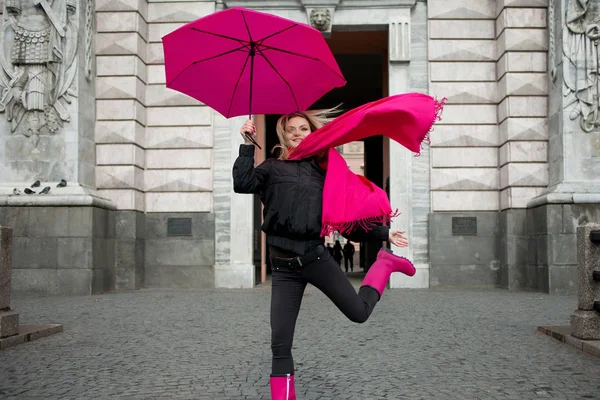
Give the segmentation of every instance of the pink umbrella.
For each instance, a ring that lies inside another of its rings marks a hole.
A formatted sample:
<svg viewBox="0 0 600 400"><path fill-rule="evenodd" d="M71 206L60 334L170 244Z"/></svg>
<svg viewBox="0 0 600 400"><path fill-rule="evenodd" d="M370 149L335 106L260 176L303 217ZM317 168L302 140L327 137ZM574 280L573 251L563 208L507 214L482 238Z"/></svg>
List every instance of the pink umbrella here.
<svg viewBox="0 0 600 400"><path fill-rule="evenodd" d="M163 37L167 86L203 102L228 118L241 115L264 114L284 114L299 110L305 110L331 89L343 86L346 82L327 44L319 31L307 25L272 15L238 7L234 7L206 16L183 26Z"/></svg>

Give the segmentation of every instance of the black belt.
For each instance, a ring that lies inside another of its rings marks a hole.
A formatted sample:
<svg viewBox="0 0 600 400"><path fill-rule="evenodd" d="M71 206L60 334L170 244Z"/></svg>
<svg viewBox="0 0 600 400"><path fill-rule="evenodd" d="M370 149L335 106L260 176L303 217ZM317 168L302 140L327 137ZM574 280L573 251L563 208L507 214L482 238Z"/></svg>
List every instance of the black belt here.
<svg viewBox="0 0 600 400"><path fill-rule="evenodd" d="M311 249L306 253L304 255L292 258L278 258L270 257L271 267L274 269L286 268L287 269L294 269L303 267L314 261L320 259L325 253L325 246L320 245L312 249Z"/></svg>

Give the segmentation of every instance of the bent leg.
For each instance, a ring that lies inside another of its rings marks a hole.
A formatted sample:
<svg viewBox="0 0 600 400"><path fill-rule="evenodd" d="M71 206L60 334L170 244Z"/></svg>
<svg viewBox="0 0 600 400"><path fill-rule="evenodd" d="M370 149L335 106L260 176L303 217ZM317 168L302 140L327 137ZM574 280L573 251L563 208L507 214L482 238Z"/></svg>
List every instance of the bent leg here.
<svg viewBox="0 0 600 400"><path fill-rule="evenodd" d="M272 361L272 375L277 376L281 376L289 374L294 374L294 365L291 351L296 322L306 284L306 282L297 272L277 271L273 271L272 280L271 313L271 346L273 358Z"/></svg>
<svg viewBox="0 0 600 400"><path fill-rule="evenodd" d="M321 259L306 266L302 273L303 277L310 283L322 291L337 307L343 314L353 322L362 323L368 319L379 298L379 294L372 287L361 287L358 294L343 272L332 258L326 254Z"/></svg>

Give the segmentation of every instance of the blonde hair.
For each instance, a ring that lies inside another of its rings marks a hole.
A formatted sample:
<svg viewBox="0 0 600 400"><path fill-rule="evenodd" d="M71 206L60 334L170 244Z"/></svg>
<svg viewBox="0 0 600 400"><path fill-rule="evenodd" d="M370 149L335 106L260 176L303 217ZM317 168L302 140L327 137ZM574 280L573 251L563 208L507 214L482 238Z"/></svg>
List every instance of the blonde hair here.
<svg viewBox="0 0 600 400"><path fill-rule="evenodd" d="M290 149L293 147L285 135L286 127L288 123L292 118L299 117L303 118L308 122L311 133L322 127L330 121L334 115L339 114L340 110L339 109L340 105L332 108L319 110L297 111L280 117L277 122L276 126L276 130L279 141L278 145L274 146L272 152L279 150L278 160L288 160L290 153Z"/></svg>

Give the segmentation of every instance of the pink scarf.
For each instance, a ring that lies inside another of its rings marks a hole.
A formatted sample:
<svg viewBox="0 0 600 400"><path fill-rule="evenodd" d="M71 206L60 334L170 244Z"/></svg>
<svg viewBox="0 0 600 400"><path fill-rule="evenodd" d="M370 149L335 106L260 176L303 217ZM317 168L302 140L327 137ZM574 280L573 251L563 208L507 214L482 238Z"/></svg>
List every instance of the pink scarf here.
<svg viewBox="0 0 600 400"><path fill-rule="evenodd" d="M407 93L388 97L356 108L345 113L326 125L307 136L290 156L290 160L307 158L323 152L328 149L328 162L323 194L322 236L326 236L335 231L348 234L359 226L368 231L370 224L381 225L387 223L398 214L397 210L393 212L386 192L362 176L359 176L350 171L346 162L334 147L376 135L382 135L390 138L415 153L419 153L423 142L428 140L428 135L434 123L440 119L445 100L438 101L429 95L417 93Z"/></svg>

